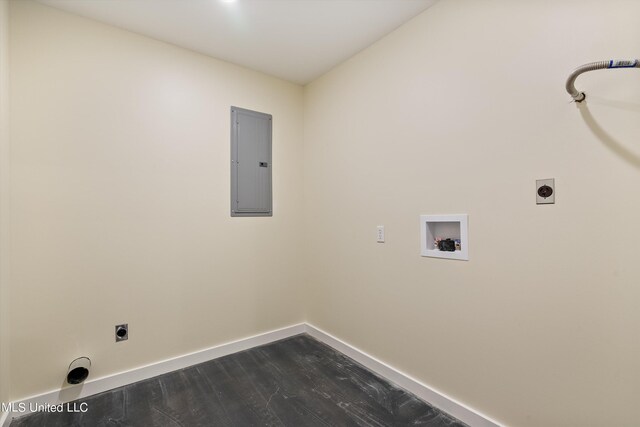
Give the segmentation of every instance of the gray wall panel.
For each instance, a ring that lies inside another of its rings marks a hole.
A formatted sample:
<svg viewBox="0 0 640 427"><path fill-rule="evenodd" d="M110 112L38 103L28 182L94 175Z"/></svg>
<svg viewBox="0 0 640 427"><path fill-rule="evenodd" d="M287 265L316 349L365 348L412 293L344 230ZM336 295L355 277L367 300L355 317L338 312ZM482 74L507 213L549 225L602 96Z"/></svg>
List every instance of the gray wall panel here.
<svg viewBox="0 0 640 427"><path fill-rule="evenodd" d="M231 107L231 216L272 216L272 209L272 116L267 114L235 107Z"/></svg>

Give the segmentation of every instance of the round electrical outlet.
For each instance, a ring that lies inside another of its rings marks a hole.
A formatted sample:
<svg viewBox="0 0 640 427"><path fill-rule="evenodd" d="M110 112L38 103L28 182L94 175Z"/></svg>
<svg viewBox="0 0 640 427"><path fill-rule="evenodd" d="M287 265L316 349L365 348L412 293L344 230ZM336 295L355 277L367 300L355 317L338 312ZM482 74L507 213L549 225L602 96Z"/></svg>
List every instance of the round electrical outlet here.
<svg viewBox="0 0 640 427"><path fill-rule="evenodd" d="M553 189L550 186L544 185L538 188L538 195L541 197L546 198L550 197L553 193Z"/></svg>
<svg viewBox="0 0 640 427"><path fill-rule="evenodd" d="M121 325L117 325L115 329L116 341L116 342L123 341L128 339L128 324L125 324Z"/></svg>

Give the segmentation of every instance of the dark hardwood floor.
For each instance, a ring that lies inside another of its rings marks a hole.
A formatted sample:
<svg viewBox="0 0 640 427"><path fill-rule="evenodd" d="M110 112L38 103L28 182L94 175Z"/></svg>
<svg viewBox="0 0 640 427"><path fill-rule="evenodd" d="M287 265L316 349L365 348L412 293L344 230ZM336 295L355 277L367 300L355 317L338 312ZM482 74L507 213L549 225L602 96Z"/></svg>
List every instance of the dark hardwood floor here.
<svg viewBox="0 0 640 427"><path fill-rule="evenodd" d="M391 384L349 358L307 335L300 335L224 357L76 401L76 407L86 401L88 412L36 413L12 420L11 427L112 426L293 426L400 426L461 427L466 425L433 407L411 394Z"/></svg>

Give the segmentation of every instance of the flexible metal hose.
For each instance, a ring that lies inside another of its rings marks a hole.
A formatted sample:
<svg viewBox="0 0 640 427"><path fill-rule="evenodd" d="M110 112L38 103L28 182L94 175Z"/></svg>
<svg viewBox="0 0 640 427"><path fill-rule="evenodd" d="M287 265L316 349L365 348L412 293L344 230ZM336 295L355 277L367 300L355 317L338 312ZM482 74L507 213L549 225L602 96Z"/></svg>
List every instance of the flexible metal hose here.
<svg viewBox="0 0 640 427"><path fill-rule="evenodd" d="M582 102L586 96L584 92L578 91L575 87L575 81L578 76L586 72L602 69L625 68L640 68L640 62L637 58L633 60L613 60L594 62L583 65L577 68L568 78L566 84L566 89L576 102Z"/></svg>

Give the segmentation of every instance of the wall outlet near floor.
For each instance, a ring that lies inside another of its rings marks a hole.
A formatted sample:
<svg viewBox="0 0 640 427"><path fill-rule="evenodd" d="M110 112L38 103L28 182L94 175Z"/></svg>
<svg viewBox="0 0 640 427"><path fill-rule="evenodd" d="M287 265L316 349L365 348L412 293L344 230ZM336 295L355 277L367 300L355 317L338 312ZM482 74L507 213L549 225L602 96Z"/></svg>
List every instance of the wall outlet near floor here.
<svg viewBox="0 0 640 427"><path fill-rule="evenodd" d="M385 241L385 235L384 226L377 226L377 242L380 243L384 243Z"/></svg>
<svg viewBox="0 0 640 427"><path fill-rule="evenodd" d="M128 340L128 324L122 324L120 325L116 325L115 328L115 341L118 342Z"/></svg>

